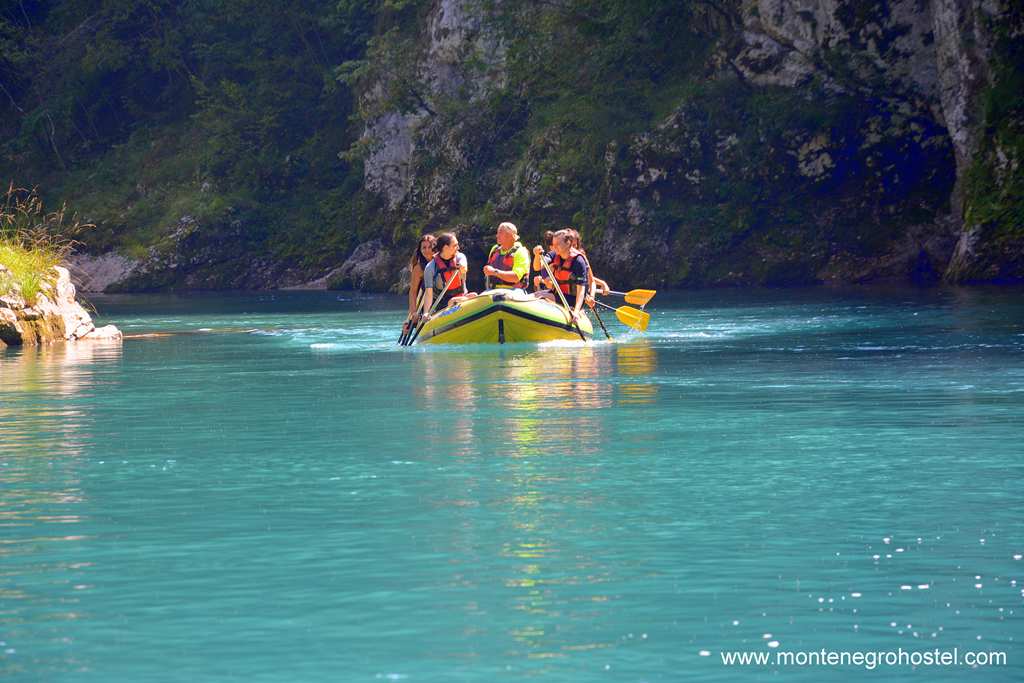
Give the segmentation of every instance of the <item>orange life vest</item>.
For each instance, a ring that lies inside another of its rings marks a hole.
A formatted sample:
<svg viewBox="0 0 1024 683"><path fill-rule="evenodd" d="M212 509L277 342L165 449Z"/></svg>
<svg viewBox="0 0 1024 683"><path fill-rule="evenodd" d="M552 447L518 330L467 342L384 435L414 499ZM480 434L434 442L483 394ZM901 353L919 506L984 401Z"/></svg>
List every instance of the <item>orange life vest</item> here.
<svg viewBox="0 0 1024 683"><path fill-rule="evenodd" d="M556 253L551 262L551 269L559 288L564 294L568 295L575 296L575 291L572 287L573 284L587 284L585 283L575 282L572 272L572 266L577 256L582 256L582 253L572 247L568 258L564 259Z"/></svg>
<svg viewBox="0 0 1024 683"><path fill-rule="evenodd" d="M436 255L433 261L435 269L433 284L435 296L441 296L443 291L446 297L463 293L464 288L461 279L461 273L457 263L457 256L453 256L450 260L446 261L441 258L440 255Z"/></svg>

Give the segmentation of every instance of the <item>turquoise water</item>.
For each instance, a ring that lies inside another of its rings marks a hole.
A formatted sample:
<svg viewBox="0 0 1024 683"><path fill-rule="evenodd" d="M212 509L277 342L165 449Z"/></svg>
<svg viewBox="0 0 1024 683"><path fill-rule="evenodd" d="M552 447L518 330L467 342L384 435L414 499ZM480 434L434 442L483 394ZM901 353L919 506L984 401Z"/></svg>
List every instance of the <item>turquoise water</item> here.
<svg viewBox="0 0 1024 683"><path fill-rule="evenodd" d="M649 335L621 334L614 344L398 349L399 299L318 293L211 296L94 297L102 323L115 322L128 334L174 334L0 353L0 675L6 680L131 681L166 680L335 681L1021 680L1024 676L1024 299L1020 290L718 292L657 297ZM1006 652L1007 665L982 668L724 666L720 652L836 651Z"/></svg>

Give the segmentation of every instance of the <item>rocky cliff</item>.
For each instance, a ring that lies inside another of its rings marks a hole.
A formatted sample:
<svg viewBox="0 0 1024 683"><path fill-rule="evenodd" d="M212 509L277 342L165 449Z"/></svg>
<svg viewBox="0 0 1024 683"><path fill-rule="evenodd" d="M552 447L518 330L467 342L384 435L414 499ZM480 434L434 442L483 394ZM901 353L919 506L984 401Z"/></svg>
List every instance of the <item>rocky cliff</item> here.
<svg viewBox="0 0 1024 683"><path fill-rule="evenodd" d="M315 128L299 103L270 97L266 116L242 95L262 96L281 79L229 82L222 103L207 83L196 97L215 114L189 114L197 125L207 122L216 153L196 167L183 142L149 130L132 149L140 159L167 147L195 179L172 205L179 210L169 221L159 198L176 175L134 184L117 215L148 215L136 206L161 206L159 229L143 225L128 245L116 226L99 231L121 254L84 257L75 264L81 287L111 290L320 286L394 289L419 233L454 228L474 264L482 261L497 222L512 219L529 242L544 230L570 225L580 228L595 267L616 285L723 286L866 282L1003 282L1024 280L1024 8L1010 0L726 0L509 3L486 0L337 3L333 19L341 62L324 93L348 92L350 100L326 99L318 117L336 115L345 125ZM300 59L317 73L331 57L332 35L318 33L319 53L301 32L291 52L283 42L267 64ZM309 139L278 155L293 130L313 127ZM230 185L246 172L252 186ZM470 285L483 285L474 266ZM104 161L117 167L132 155Z"/></svg>
<svg viewBox="0 0 1024 683"><path fill-rule="evenodd" d="M582 228L596 265L617 282L671 285L725 285L839 282L1016 280L1024 277L1020 195L1022 109L1009 103L998 113L985 103L1000 89L1021 80L1022 11L1006 0L748 0L739 4L695 2L686 39L706 44L685 72L658 85L679 92L648 124L580 130L588 115L556 117L537 103L539 95L515 41L538 25L560 31L569 42L586 45L574 32L586 29L586 19L549 7L545 20L495 14L493 6L468 0L439 1L417 44L424 104L412 111L377 111L366 123L365 137L373 151L365 159L366 188L384 196L391 219L424 228L460 227L478 259L496 219L515 219L532 239L542 229L571 224ZM538 61L561 55L538 35L531 57ZM372 284L386 287L399 261L380 262L382 277ZM381 80L368 85L364 97L379 100L389 85ZM453 109L450 95L469 81L470 93ZM657 27L642 24L632 39L643 41ZM971 175L990 174L983 197ZM471 69L483 60L486 76L473 80ZM980 221L978 206L1002 203ZM588 68L583 59L563 63L564 68ZM459 18L448 31L439 29L450 16Z"/></svg>
<svg viewBox="0 0 1024 683"><path fill-rule="evenodd" d="M759 0L746 5L744 40L746 45L735 62L751 83L797 87L820 75L831 90L850 92L867 99L882 98L881 112L896 113L896 126L887 132L893 139L910 135L919 140L920 127L907 131L898 125L908 111L927 121L940 136L947 137L954 153L956 180L949 197L949 212L942 206L932 222L936 229L926 231L937 248L925 249L933 266L937 266L948 281L1018 279L1024 276L1020 268L1021 236L1010 218L987 232L988 240L980 239L984 229L973 210L985 201L969 183L971 172L996 166L1002 169L996 192L1020 181L1021 148L1001 144L995 130L1003 125L1019 132L1024 122L1020 108L994 116L986 101L996 92L1021 81L1021 42L1024 32L1021 8L1012 2L989 0L933 0L929 2L831 2ZM1016 242L1006 254L993 254L978 242L999 241L1005 236ZM890 184L906 180L898 171L879 177ZM1024 210L1017 196L1007 202L1018 214ZM956 237L956 247L950 254L944 233ZM926 160L917 153L907 160L912 165ZM877 136L873 120L866 141Z"/></svg>

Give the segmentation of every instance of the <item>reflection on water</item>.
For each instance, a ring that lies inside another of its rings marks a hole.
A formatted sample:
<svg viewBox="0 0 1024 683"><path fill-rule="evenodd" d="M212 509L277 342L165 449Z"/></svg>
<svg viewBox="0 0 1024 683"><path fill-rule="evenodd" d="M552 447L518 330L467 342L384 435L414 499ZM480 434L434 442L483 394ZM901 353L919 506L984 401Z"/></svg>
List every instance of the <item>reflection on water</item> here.
<svg viewBox="0 0 1024 683"><path fill-rule="evenodd" d="M61 343L26 349L10 349L0 354L0 465L0 591L0 631L8 641L16 641L41 628L60 640L61 622L72 622L85 616L80 608L81 596L92 587L82 576L93 563L76 557L77 551L90 537L76 530L88 520L82 509L87 500L81 479L81 459L91 445L92 401L107 381L103 373L121 361L121 342L85 343ZM0 672L19 673L19 666L14 662L0 668ZM16 655L17 648L7 647L4 651Z"/></svg>
<svg viewBox="0 0 1024 683"><path fill-rule="evenodd" d="M534 660L562 659L572 652L610 647L612 643L593 640L593 632L575 627L603 615L614 598L604 588L613 569L602 560L602 552L597 546L573 541L586 535L602 536L606 530L592 524L585 529L579 528L579 511L591 508L597 502L589 494L567 495L566 484L570 482L586 491L594 484L586 466L561 466L557 475L545 467L524 459L515 462L508 481L509 492L495 512L509 521L509 528L501 535L508 540L502 543L493 563L507 568L501 581L508 594L501 619L506 624L511 643L504 653L507 657Z"/></svg>
<svg viewBox="0 0 1024 683"><path fill-rule="evenodd" d="M61 343L0 353L0 452L29 449L38 456L57 454L72 458L80 453L88 419L88 401L95 396L97 385L106 381L101 376L106 368L121 361L122 344L118 341L97 343Z"/></svg>
<svg viewBox="0 0 1024 683"><path fill-rule="evenodd" d="M620 388L621 393L620 404L652 404L656 402L658 394L658 385L649 378L657 371L657 357L656 353L647 340L641 339L628 344L616 344L616 366L618 374L623 378Z"/></svg>
<svg viewBox="0 0 1024 683"><path fill-rule="evenodd" d="M442 430L427 430L424 435L428 444L438 447L446 443L453 457L465 457L473 452L474 426L473 414L479 398L472 373L472 365L468 359L453 355L439 354L433 357L425 356L421 359L422 375L413 379L413 396L419 406L430 413L432 420L444 426Z"/></svg>
<svg viewBox="0 0 1024 683"><path fill-rule="evenodd" d="M123 343L119 340L93 342L59 343L19 349L8 349L0 354L0 396L7 402L13 402L17 395L35 392L61 396L72 396L91 388L96 372L101 366L120 361L123 353Z"/></svg>
<svg viewBox="0 0 1024 683"><path fill-rule="evenodd" d="M454 510L457 518L453 523L457 583L503 596L495 604L461 603L465 619L471 623L484 612L490 623L505 624L503 656L538 662L542 674L545 660L563 660L573 654L614 647L610 638L597 638L587 624L605 619L616 607L617 596L608 589L617 571L600 544L585 540L602 538L608 531L589 513L604 504L604 472L596 459L609 449L608 419L615 407L655 402L658 394L656 351L647 343L625 344L559 345L435 351L414 356L418 375L410 395L432 418L423 426L420 447L426 458L437 452L441 464L476 472L490 462L498 470L494 482L468 475L457 479L458 488L439 490L433 503L436 510ZM478 585L481 567L502 567L492 587ZM486 653L470 650L457 656L480 657ZM490 545L482 540L492 536L501 541Z"/></svg>

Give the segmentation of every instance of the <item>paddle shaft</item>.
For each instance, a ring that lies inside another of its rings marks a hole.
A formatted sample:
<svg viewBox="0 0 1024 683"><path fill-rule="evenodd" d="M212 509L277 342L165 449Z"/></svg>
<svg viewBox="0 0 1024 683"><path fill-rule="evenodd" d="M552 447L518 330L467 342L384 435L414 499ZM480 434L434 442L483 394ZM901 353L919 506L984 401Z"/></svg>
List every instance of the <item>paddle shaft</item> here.
<svg viewBox="0 0 1024 683"><path fill-rule="evenodd" d="M552 271L550 266L546 260L542 258L541 262L545 269L553 285L553 289L555 290L559 297L568 314L570 323L578 333L583 341L586 342L586 338L579 326L572 316L573 311L569 307L566 299Z"/></svg>
<svg viewBox="0 0 1024 683"><path fill-rule="evenodd" d="M451 279L449 279L441 293L432 303L429 313L422 319L415 332L405 345L411 346L418 337L420 332L425 325L430 316L433 314L440 302L444 297L451 285L456 279L454 275Z"/></svg>
<svg viewBox="0 0 1024 683"><path fill-rule="evenodd" d="M599 323L601 328L609 341L611 337L598 311L596 306L590 308L593 312ZM596 304L598 303L595 297L594 302Z"/></svg>
<svg viewBox="0 0 1024 683"><path fill-rule="evenodd" d="M420 311L420 306L423 302L423 294L427 290L422 288L416 295L416 307L406 320L407 325L402 326L401 334L398 337L398 346L406 345L406 341L413 332L413 319Z"/></svg>
<svg viewBox="0 0 1024 683"><path fill-rule="evenodd" d="M425 290L425 288L418 292L415 309L412 314L407 318L407 322L411 323L413 317L417 315L421 305ZM409 326L403 326L403 330L400 335L399 342L400 345L404 345L405 340L406 340L411 332L411 325Z"/></svg>

